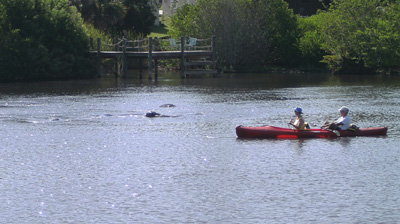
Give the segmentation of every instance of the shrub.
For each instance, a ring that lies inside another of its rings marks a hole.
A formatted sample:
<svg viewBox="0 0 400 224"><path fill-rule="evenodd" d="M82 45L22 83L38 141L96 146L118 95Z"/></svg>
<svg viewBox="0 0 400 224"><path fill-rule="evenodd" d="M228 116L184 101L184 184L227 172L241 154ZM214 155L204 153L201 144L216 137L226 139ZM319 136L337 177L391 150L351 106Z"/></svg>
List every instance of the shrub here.
<svg viewBox="0 0 400 224"><path fill-rule="evenodd" d="M218 61L221 67L237 67L257 65L282 65L289 66L298 64L299 51L296 45L297 41L297 19L289 9L287 3L282 0L262 0L258 1L248 0L198 0L196 5L187 5L178 9L176 14L172 18L171 25L173 29L172 35L176 37L181 36L193 36L203 38L208 38L212 35L216 35L216 42Z"/></svg>
<svg viewBox="0 0 400 224"><path fill-rule="evenodd" d="M80 78L85 78L92 77L97 73L93 64L88 58L89 41L84 29L82 20L75 7L71 7L66 0L15 0L11 1L5 0L0 0L0 17L2 17L0 28L0 68L1 72L0 77L0 81L15 81L46 80Z"/></svg>
<svg viewBox="0 0 400 224"><path fill-rule="evenodd" d="M322 48L332 56L326 56L324 61L334 70L349 71L374 71L378 69L385 70L389 70L400 67L400 45L398 44L400 40L400 2L396 0L391 1L387 0L334 0L329 10L326 14L326 18L321 23L321 30L323 42Z"/></svg>

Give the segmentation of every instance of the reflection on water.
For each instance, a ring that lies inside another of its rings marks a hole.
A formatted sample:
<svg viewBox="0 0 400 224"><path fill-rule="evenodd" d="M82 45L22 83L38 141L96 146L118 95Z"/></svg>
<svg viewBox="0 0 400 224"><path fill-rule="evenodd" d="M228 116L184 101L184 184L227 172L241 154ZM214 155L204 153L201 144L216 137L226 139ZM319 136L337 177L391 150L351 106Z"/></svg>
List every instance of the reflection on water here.
<svg viewBox="0 0 400 224"><path fill-rule="evenodd" d="M140 89L150 91L154 88L165 86L176 86L174 87L185 86L204 87L203 91L216 90L247 89L292 88L315 86L321 86L332 87L341 86L347 89L359 88L375 86L390 88L399 88L400 77L396 76L392 77L383 75L371 76L346 75L342 76L335 76L324 74L227 74L219 74L217 78L204 77L200 76L186 79L180 79L176 73L166 73L160 76L158 80L139 79L134 75L125 79L116 79L111 77L94 80L62 81L61 82L35 83L5 84L0 84L0 94L10 95L13 94L30 94L32 97L41 93L58 95L63 94L88 94L101 93L107 91L117 91L132 87L137 87ZM109 95L105 94L96 97L114 97Z"/></svg>
<svg viewBox="0 0 400 224"><path fill-rule="evenodd" d="M110 79L22 84L0 84L0 119L2 142L0 146L0 194L3 202L0 206L0 223L281 223L395 223L399 220L400 182L398 157L400 82L399 77L373 76L343 76L280 74L224 74L215 79L197 77L181 80L177 74L162 74L157 82L132 78L116 80ZM349 106L353 122L361 127L384 126L389 127L388 136L328 139L275 140L237 140L234 129L238 125L265 125L284 126L293 115L293 107L303 107L305 120L318 125L339 116L337 109L344 105ZM149 118L144 115L149 111L174 116ZM177 107L163 107L164 104L172 104Z"/></svg>

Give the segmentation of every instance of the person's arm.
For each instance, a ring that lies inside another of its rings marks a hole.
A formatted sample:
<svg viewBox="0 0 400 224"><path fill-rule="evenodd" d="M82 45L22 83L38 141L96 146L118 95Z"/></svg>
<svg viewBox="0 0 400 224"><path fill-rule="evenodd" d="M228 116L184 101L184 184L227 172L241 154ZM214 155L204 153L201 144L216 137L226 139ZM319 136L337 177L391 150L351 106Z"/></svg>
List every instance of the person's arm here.
<svg viewBox="0 0 400 224"><path fill-rule="evenodd" d="M339 125L343 125L343 118L341 117L334 122L334 123L339 126Z"/></svg>
<svg viewBox="0 0 400 224"><path fill-rule="evenodd" d="M346 125L344 126L349 125L350 125L351 121L349 117L347 116L343 117L342 117L338 119L335 123L339 126Z"/></svg>
<svg viewBox="0 0 400 224"><path fill-rule="evenodd" d="M302 119L301 120L300 118L299 123L300 124L296 125L292 122L294 121L292 121L288 123L294 127L299 130L303 125L304 124L304 120Z"/></svg>

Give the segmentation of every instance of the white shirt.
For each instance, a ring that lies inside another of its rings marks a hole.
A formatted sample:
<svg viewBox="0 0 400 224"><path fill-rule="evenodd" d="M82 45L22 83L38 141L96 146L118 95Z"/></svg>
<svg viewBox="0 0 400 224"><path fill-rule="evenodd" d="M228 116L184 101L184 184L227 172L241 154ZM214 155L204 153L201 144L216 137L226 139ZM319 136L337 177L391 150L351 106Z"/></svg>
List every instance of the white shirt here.
<svg viewBox="0 0 400 224"><path fill-rule="evenodd" d="M340 130L346 130L350 127L351 121L351 119L348 115L344 117L341 117L334 122L337 123L342 123L344 124L339 126L340 128Z"/></svg>

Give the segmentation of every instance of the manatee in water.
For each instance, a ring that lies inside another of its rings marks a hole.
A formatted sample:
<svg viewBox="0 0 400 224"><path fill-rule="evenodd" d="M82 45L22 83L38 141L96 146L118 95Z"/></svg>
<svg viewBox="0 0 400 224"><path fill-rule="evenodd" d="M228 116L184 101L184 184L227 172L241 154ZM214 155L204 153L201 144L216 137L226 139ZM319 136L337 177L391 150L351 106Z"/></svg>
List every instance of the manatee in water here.
<svg viewBox="0 0 400 224"><path fill-rule="evenodd" d="M160 107L177 107L173 104L162 104L164 105L160 105Z"/></svg>
<svg viewBox="0 0 400 224"><path fill-rule="evenodd" d="M159 113L152 111L145 114L147 115L144 116L149 117L157 117L161 116Z"/></svg>
<svg viewBox="0 0 400 224"><path fill-rule="evenodd" d="M150 118L157 117L179 117L175 115L162 115L156 112L152 111L151 111L147 113L146 114L145 116Z"/></svg>

